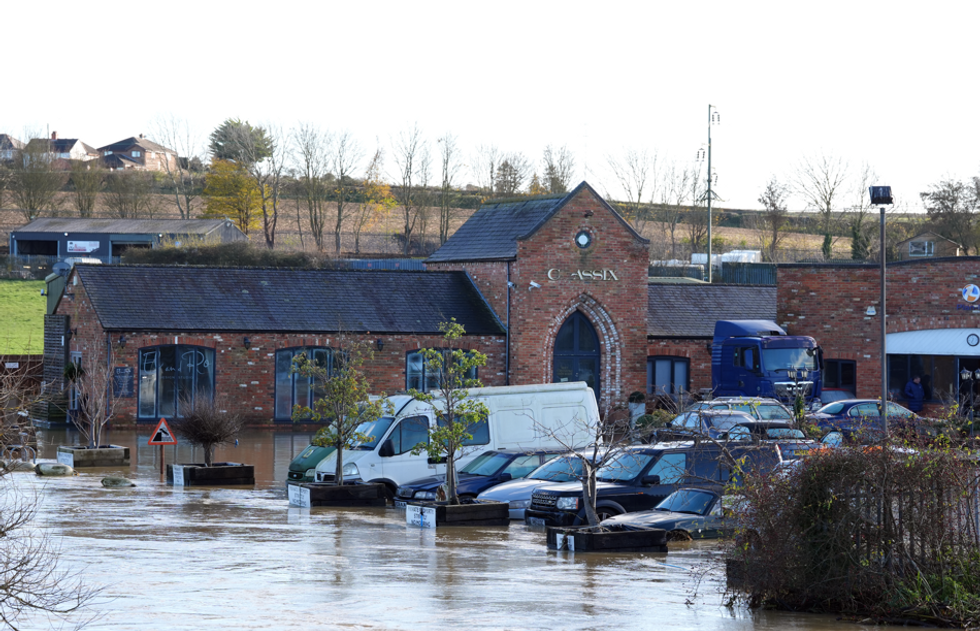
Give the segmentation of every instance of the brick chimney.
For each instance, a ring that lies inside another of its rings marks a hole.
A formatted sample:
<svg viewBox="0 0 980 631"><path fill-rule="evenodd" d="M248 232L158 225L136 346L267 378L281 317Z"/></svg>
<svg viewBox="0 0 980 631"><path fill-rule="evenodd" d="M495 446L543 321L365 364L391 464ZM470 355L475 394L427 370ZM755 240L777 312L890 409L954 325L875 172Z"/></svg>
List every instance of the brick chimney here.
<svg viewBox="0 0 980 631"><path fill-rule="evenodd" d="M55 131L51 133L51 140L57 140L57 132Z"/></svg>

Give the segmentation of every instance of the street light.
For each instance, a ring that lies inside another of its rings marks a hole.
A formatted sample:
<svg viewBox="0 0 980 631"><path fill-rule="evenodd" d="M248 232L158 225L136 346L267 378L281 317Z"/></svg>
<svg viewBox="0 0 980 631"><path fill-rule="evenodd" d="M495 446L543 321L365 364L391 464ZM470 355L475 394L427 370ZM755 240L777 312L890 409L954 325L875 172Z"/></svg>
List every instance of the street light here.
<svg viewBox="0 0 980 631"><path fill-rule="evenodd" d="M878 205L880 212L880 242L879 246L880 266L880 292L881 314L880 335L881 357L881 390L880 413L883 422L884 432L888 436L888 425L886 409L888 397L887 354L886 329L886 246L885 223L885 206L893 203L892 195L890 186L870 186L869 191L872 205Z"/></svg>

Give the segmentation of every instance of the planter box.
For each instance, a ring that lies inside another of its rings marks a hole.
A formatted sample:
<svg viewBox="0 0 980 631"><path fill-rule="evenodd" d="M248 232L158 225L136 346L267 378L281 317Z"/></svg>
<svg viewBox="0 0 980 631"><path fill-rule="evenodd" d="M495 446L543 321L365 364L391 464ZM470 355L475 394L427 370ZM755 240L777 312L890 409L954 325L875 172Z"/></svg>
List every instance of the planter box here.
<svg viewBox="0 0 980 631"><path fill-rule="evenodd" d="M254 468L251 464L226 463L215 463L210 467L206 467L202 464L167 465L166 472L167 484L175 486L224 486L255 485Z"/></svg>
<svg viewBox="0 0 980 631"><path fill-rule="evenodd" d="M666 531L662 529L636 530L599 531L592 527L547 527L547 549L583 552L667 552L667 544Z"/></svg>
<svg viewBox="0 0 980 631"><path fill-rule="evenodd" d="M130 463L130 448L121 446L110 445L96 448L91 448L80 446L58 446L56 458L58 462L74 468L97 467L128 467Z"/></svg>
<svg viewBox="0 0 980 631"><path fill-rule="evenodd" d="M430 502L408 501L406 505L406 523L423 527L460 526L509 526L509 504L505 502L480 501L469 504L451 505L440 502Z"/></svg>
<svg viewBox="0 0 980 631"><path fill-rule="evenodd" d="M290 504L303 507L349 507L386 506L386 489L384 484L347 484L340 486L330 483L304 483L287 485L287 491Z"/></svg>

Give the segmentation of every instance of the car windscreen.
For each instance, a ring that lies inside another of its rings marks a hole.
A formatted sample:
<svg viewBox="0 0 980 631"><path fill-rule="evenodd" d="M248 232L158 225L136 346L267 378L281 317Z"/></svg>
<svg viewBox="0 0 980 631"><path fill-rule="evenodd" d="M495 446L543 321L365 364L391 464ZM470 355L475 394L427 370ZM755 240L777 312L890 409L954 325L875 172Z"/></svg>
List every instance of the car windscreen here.
<svg viewBox="0 0 980 631"><path fill-rule="evenodd" d="M528 479L548 480L558 482L567 482L577 479L581 476L583 468L581 459L577 457L560 457L552 460L539 467L527 476Z"/></svg>
<svg viewBox="0 0 980 631"><path fill-rule="evenodd" d="M507 454L496 452L487 452L479 456L460 470L459 472L473 475L490 476L495 474L507 464L513 458L513 454Z"/></svg>
<svg viewBox="0 0 980 631"><path fill-rule="evenodd" d="M806 368L808 370L815 370L817 366L815 356L807 353L807 349L799 348L769 348L761 350L765 369L771 371Z"/></svg>
<svg viewBox="0 0 980 631"><path fill-rule="evenodd" d="M353 449L364 450L373 450L387 431L394 419L395 418L385 416L374 421L361 423L354 432L366 436L370 439L359 443L353 447Z"/></svg>
<svg viewBox="0 0 980 631"><path fill-rule="evenodd" d="M769 428L765 430L765 438L779 440L805 440L806 437L802 431L798 429L788 428Z"/></svg>
<svg viewBox="0 0 980 631"><path fill-rule="evenodd" d="M602 481L617 482L627 481L636 478L639 474L653 458L654 454L628 452L624 452L615 456L597 471L597 479Z"/></svg>
<svg viewBox="0 0 980 631"><path fill-rule="evenodd" d="M711 415L713 416L705 416L710 426L720 431L726 431L731 429L740 423L747 420L744 416L736 415Z"/></svg>
<svg viewBox="0 0 980 631"><path fill-rule="evenodd" d="M677 491L671 494L657 505L655 509L660 510L701 515L707 514L716 498L713 494L707 493L702 491L686 489Z"/></svg>

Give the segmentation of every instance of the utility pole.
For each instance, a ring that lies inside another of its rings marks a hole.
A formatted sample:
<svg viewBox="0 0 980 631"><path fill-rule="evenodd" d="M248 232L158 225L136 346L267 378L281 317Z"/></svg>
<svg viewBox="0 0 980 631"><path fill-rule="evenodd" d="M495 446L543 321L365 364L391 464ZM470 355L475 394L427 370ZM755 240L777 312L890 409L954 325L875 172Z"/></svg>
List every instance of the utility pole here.
<svg viewBox="0 0 980 631"><path fill-rule="evenodd" d="M713 177L712 166L712 151L711 130L712 124L720 124L720 115L715 107L709 104L708 107L708 133L707 156L707 219L708 223L707 228L707 253L708 283L712 282L713 273L712 254L712 213L711 209L712 197L712 181Z"/></svg>
<svg viewBox="0 0 980 631"><path fill-rule="evenodd" d="M886 303L886 246L885 223L885 206L893 203L890 186L873 186L869 188L872 205L878 205L880 212L880 290L881 321L880 326L881 378L881 391L880 414L883 424L885 435L888 436L888 421L887 412L888 390L887 332L886 323L887 310Z"/></svg>

